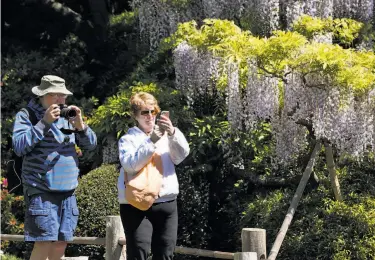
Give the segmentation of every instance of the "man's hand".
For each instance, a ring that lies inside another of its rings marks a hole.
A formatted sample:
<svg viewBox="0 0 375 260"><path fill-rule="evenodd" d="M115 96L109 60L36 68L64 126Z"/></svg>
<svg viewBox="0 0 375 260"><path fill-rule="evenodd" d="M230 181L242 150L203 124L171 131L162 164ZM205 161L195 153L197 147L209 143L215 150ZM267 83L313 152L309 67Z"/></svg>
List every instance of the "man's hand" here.
<svg viewBox="0 0 375 260"><path fill-rule="evenodd" d="M158 120L157 124L160 128L168 133L168 135L173 135L175 131L175 129L171 121L168 116L162 115L161 115L159 120Z"/></svg>
<svg viewBox="0 0 375 260"><path fill-rule="evenodd" d="M51 124L58 119L59 119L60 115L60 109L58 105L56 104L52 104L51 106L47 108L43 117L43 121L48 124Z"/></svg>
<svg viewBox="0 0 375 260"><path fill-rule="evenodd" d="M163 136L165 131L161 129L160 128L157 124L156 126L155 124L153 132L151 133L150 138L153 143L155 143Z"/></svg>
<svg viewBox="0 0 375 260"><path fill-rule="evenodd" d="M79 131L85 130L84 129L85 125L82 118L82 114L80 108L79 108L76 106L72 105L67 108L72 109L76 111L76 117L72 119L69 119L69 121L73 126L73 127Z"/></svg>

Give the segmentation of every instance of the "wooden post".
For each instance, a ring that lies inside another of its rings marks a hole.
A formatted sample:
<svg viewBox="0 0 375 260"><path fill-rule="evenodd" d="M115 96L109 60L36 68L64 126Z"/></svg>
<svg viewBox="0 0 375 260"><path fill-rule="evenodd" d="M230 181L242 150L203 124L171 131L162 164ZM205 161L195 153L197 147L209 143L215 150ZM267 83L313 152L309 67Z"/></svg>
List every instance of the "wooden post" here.
<svg viewBox="0 0 375 260"><path fill-rule="evenodd" d="M106 219L106 246L105 259L108 260L126 260L126 247L119 244L118 242L120 238L124 238L125 237L123 228L120 216L107 216Z"/></svg>
<svg viewBox="0 0 375 260"><path fill-rule="evenodd" d="M321 149L321 142L317 141L311 155L300 182L294 195L286 216L285 217L281 227L278 233L269 255L268 260L275 260L285 236L288 229L290 225L297 208L299 202L312 171L315 164L317 154Z"/></svg>
<svg viewBox="0 0 375 260"><path fill-rule="evenodd" d="M238 253L234 253L234 260L258 260L257 253L255 252L236 252Z"/></svg>
<svg viewBox="0 0 375 260"><path fill-rule="evenodd" d="M241 233L242 247L242 252L256 252L257 254L257 260L265 260L267 255L266 250L266 231L265 229L253 228L243 228Z"/></svg>
<svg viewBox="0 0 375 260"><path fill-rule="evenodd" d="M326 159L327 167L328 170L330 175L330 180L331 184L334 194L336 200L341 202L343 200L341 194L339 181L336 172L335 165L333 157L332 146L329 144L325 142L324 144L325 150Z"/></svg>

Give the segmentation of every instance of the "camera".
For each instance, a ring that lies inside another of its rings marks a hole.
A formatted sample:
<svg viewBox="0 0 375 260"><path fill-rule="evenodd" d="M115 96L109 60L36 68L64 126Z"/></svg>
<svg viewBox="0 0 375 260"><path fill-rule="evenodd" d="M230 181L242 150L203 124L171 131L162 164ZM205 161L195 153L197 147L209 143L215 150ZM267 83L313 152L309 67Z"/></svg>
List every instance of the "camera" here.
<svg viewBox="0 0 375 260"><path fill-rule="evenodd" d="M64 104L59 104L60 112L60 116L65 118L66 119L73 119L75 118L77 114L75 110L73 109L68 108L68 106Z"/></svg>

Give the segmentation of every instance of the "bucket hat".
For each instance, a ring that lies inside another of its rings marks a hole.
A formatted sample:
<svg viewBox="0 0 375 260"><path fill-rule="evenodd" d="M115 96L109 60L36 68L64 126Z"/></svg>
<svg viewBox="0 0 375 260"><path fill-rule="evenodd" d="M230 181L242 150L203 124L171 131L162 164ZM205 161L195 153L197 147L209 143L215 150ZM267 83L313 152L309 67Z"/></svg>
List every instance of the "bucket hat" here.
<svg viewBox="0 0 375 260"><path fill-rule="evenodd" d="M65 85L65 80L57 76L51 75L46 75L42 77L40 85L32 88L32 92L36 95L38 96L42 96L48 93L59 93L68 95L72 95L73 93L68 90Z"/></svg>

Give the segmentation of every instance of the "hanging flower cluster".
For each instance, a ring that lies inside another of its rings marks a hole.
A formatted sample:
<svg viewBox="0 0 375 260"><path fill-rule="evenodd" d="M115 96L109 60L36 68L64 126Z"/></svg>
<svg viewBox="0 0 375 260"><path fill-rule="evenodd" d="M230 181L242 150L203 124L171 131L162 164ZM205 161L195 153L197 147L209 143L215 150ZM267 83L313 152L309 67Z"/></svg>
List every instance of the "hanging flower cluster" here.
<svg viewBox="0 0 375 260"><path fill-rule="evenodd" d="M176 76L176 86L185 93L188 98L189 105L193 105L195 93L200 94L207 93L212 94L215 82L218 80L220 68L219 66L220 58L215 58L209 53L201 53L189 45L185 42L182 42L174 51L174 61Z"/></svg>
<svg viewBox="0 0 375 260"><path fill-rule="evenodd" d="M265 0L261 1L247 0L179 0L132 0L133 9L138 11L138 17L141 36L149 44L151 49L154 50L158 47L161 40L176 31L178 24L192 20L201 21L208 18L225 19L236 21L236 23L258 35L268 35L273 31L279 29L281 24L286 25L287 29L291 29L294 21L304 14L310 16L322 18L335 17L343 17L352 18L362 22L370 22L373 16L373 0L298 0Z"/></svg>
<svg viewBox="0 0 375 260"><path fill-rule="evenodd" d="M149 44L151 49L157 49L161 40L175 32L179 23L185 22L193 20L200 21L207 18L214 18L221 19L236 20L246 25L255 32L263 35L268 34L277 29L279 25L279 0L267 0L263 1L243 0L234 0L230 1L224 0L204 0L206 1L194 0L177 1L167 0L133 0L132 5L133 9L138 11L138 17L141 37Z"/></svg>
<svg viewBox="0 0 375 260"><path fill-rule="evenodd" d="M333 10L334 10L333 15L335 17L347 17L364 22L370 22L373 18L373 7L374 3L373 0L333 0L334 7Z"/></svg>

